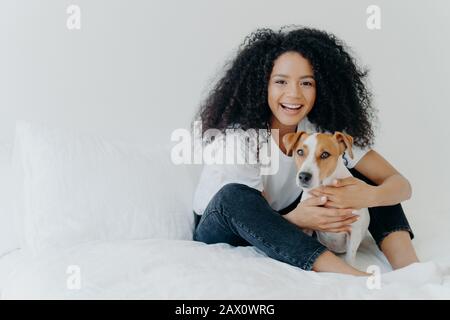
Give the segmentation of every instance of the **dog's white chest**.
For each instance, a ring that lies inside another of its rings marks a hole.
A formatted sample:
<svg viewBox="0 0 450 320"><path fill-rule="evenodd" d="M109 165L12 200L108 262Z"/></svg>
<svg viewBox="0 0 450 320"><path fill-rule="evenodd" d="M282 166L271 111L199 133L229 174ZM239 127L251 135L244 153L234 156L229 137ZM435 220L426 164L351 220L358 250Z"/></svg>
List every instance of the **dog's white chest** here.
<svg viewBox="0 0 450 320"><path fill-rule="evenodd" d="M345 253L347 250L347 246L349 234L345 232L338 233L334 233L320 232L316 231L317 238L319 242L325 246L330 250L336 253Z"/></svg>
<svg viewBox="0 0 450 320"><path fill-rule="evenodd" d="M344 232L339 233L325 232L317 232L317 238L319 242L325 246L330 250L336 253L346 253L345 261L353 266L355 257L360 244L367 234L367 230L370 222L370 218L369 213L367 208L363 208L358 211L359 219L351 225L352 229L351 234Z"/></svg>

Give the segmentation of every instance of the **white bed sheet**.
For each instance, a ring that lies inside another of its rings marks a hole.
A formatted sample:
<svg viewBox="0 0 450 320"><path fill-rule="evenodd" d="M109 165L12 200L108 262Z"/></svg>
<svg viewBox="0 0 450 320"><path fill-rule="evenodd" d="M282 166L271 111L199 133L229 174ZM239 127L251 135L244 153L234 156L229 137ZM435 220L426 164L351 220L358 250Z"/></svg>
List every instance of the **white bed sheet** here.
<svg viewBox="0 0 450 320"><path fill-rule="evenodd" d="M412 265L397 271L389 271L385 263L375 251L374 243L368 238L363 245L357 260L360 266L375 264L381 265L384 271L381 276L381 289L368 289L367 279L337 274L308 272L267 257L253 247L233 247L226 244L207 245L199 242L178 240L147 240L100 242L92 242L57 251L49 251L17 268L9 278L2 293L2 299L446 299L450 298L450 264L431 261ZM80 289L68 289L67 282L69 278L68 266L78 266L80 273Z"/></svg>
<svg viewBox="0 0 450 320"><path fill-rule="evenodd" d="M369 235L363 242L357 256L357 267L364 269L370 265L379 265L381 273L381 289L369 289L364 278L328 273L307 272L270 258L253 247L233 247L226 244L209 245L192 241L152 239L148 240L91 242L56 251L48 251L34 258L24 252L17 250L0 258L0 288L3 299L216 299L450 299L450 232L450 215L446 212L411 215L409 219L415 233L414 245L422 262L393 272L386 259ZM68 267L73 265L80 266L81 289L68 289L67 282L69 278Z"/></svg>
<svg viewBox="0 0 450 320"><path fill-rule="evenodd" d="M20 248L16 248L4 253L0 257L0 295L6 282L10 279L11 275L16 268L23 265L24 261L28 258L26 254Z"/></svg>

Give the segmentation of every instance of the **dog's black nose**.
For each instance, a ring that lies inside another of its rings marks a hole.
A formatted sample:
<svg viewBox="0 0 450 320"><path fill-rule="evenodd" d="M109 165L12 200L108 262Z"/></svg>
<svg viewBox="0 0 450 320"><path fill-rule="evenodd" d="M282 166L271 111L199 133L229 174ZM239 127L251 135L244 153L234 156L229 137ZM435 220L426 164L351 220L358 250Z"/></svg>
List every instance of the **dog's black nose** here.
<svg viewBox="0 0 450 320"><path fill-rule="evenodd" d="M301 184L308 184L310 181L312 177L312 174L308 172L300 172L298 176L299 180Z"/></svg>

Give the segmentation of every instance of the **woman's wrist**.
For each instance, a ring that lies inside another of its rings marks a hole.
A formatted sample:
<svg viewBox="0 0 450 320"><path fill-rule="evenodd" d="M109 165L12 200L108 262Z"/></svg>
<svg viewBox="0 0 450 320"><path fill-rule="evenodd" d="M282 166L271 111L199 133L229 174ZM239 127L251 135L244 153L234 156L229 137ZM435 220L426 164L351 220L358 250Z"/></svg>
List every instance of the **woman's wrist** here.
<svg viewBox="0 0 450 320"><path fill-rule="evenodd" d="M288 214L283 215L283 219L284 218L291 223L298 226L298 222L294 220L295 210L293 210L287 213Z"/></svg>
<svg viewBox="0 0 450 320"><path fill-rule="evenodd" d="M296 212L295 211L299 209L297 208L293 210L282 216L286 219L286 220L300 228L304 228L303 227L299 220L294 218L296 214Z"/></svg>
<svg viewBox="0 0 450 320"><path fill-rule="evenodd" d="M282 217L286 219L288 221L292 223L293 223L292 220L293 211L291 211L286 214L282 215Z"/></svg>
<svg viewBox="0 0 450 320"><path fill-rule="evenodd" d="M380 200L382 196L382 191L380 188L380 186L371 186L371 191L370 193L367 208L380 206Z"/></svg>

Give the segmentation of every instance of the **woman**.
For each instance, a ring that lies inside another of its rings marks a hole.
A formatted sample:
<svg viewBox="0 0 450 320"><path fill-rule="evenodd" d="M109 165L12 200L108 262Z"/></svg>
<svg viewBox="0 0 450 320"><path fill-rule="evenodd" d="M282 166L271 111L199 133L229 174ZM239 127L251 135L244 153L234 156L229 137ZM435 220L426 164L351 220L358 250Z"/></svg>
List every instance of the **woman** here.
<svg viewBox="0 0 450 320"><path fill-rule="evenodd" d="M228 128L279 130L267 142L276 144L280 159L279 170L273 175L261 176L260 164L205 165L194 198L194 212L200 219L195 231L194 240L210 243L224 242L237 246L253 245L273 258L307 270L322 272L336 272L364 276L369 274L354 268L329 251L312 236L305 235L303 228L332 232L350 231L350 225L358 218L351 213L356 209L368 207L371 219L369 231L395 270L418 261L411 240L414 236L400 204L411 197L411 185L399 172L371 147L373 143L372 121L374 116L369 93L363 81L368 72L360 70L341 41L329 33L309 28L301 28L290 31L258 30L247 37L236 56L199 111L203 133L215 128L224 134ZM281 141L285 134L301 130L312 131L343 131L354 138L353 159L345 156L346 162L354 177L340 181L338 185L315 190L313 197L299 204L300 191L293 183L296 170L293 158L288 156ZM210 144L218 144L221 139L216 139Z"/></svg>

